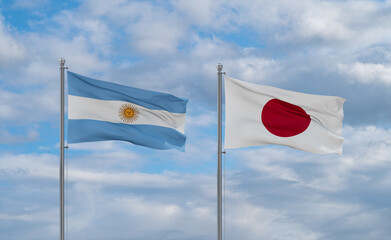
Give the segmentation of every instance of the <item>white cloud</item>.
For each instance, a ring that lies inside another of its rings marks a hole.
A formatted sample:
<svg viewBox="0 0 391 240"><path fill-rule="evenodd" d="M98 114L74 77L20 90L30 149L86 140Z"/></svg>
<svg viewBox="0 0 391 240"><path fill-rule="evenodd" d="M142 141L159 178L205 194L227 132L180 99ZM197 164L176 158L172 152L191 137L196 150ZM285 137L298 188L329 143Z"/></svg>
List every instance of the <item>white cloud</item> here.
<svg viewBox="0 0 391 240"><path fill-rule="evenodd" d="M134 50L143 54L152 55L157 57L161 56L170 55L176 53L179 45L186 35L185 29L182 25L180 19L169 13L152 11L144 14L138 21L131 24L127 27L127 31L130 36L130 45L132 45Z"/></svg>
<svg viewBox="0 0 391 240"><path fill-rule="evenodd" d="M356 128L348 126L344 128L344 131L347 136L345 139L344 148L345 148L344 152L349 156L354 157L354 163L352 167L362 170L370 168L381 168L387 166L391 161L391 152L388 147L391 143L391 129L373 126L358 127Z"/></svg>
<svg viewBox="0 0 391 240"><path fill-rule="evenodd" d="M81 167L87 168L72 168L72 162L68 172L70 182L77 182L92 183L102 185L110 185L134 187L156 188L167 187L175 187L182 184L180 181L176 181L169 173L167 175L151 174L147 174L136 172L129 173L123 172L104 171L105 167L110 163L112 157L118 157L118 153L104 154L106 164L97 167L85 165ZM47 154L33 154L31 155L27 154L16 155L16 156L8 154L9 155L2 155L0 159L3 173L10 178L41 178L58 179L58 161L52 161L60 159L58 156ZM94 158L92 160L85 156L84 159L76 159L76 161L85 161L91 163L93 162ZM131 165L122 165L122 167L128 167L125 169L130 169ZM114 162L110 167L118 166L118 163ZM121 163L121 158L117 160ZM98 158L97 163L101 162Z"/></svg>
<svg viewBox="0 0 391 240"><path fill-rule="evenodd" d="M391 85L391 64L385 64L365 63L357 62L351 65L343 64L339 64L339 68L342 73L348 75L352 82L359 82L365 84L378 83L382 83L387 85Z"/></svg>
<svg viewBox="0 0 391 240"><path fill-rule="evenodd" d="M31 78L39 80L43 72L47 71L50 77L44 78L47 81L54 81L51 79L59 79L59 69L58 71L59 64L58 60L61 56L66 59L66 66L69 67L71 71L76 71L86 73L101 72L108 68L110 65L107 61L99 59L101 58L91 50L88 39L83 36L75 36L69 39L61 40L63 39L51 36L34 34L30 36L30 42L34 45L33 52L35 55L37 62L32 61L30 66L26 70L26 74ZM48 65L51 67L49 71L46 70Z"/></svg>
<svg viewBox="0 0 391 240"><path fill-rule="evenodd" d="M188 22L189 21L198 25L205 26L212 25L213 21L216 24L214 21L220 7L219 1L207 0L200 1L194 0L174 0L172 2L175 7L178 11L182 13L184 18L188 18Z"/></svg>
<svg viewBox="0 0 391 240"><path fill-rule="evenodd" d="M200 1L194 0L173 0L172 4L177 12L186 23L191 26L195 26L207 32L210 31L217 31L228 32L234 29L237 29L237 21L239 21L238 16L243 8L241 7L247 3L242 1L236 2L238 1L204 0Z"/></svg>
<svg viewBox="0 0 391 240"><path fill-rule="evenodd" d="M47 210L49 211L34 212L30 213L18 214L0 214L0 220L11 221L20 221L31 222L36 223L34 222L46 223L50 223L53 218L58 214L58 212L53 210Z"/></svg>
<svg viewBox="0 0 391 240"><path fill-rule="evenodd" d="M118 29L122 33L126 33L126 36L121 36L122 41L128 41L128 44L124 47L131 46L133 52L143 55L158 57L175 54L182 41L187 38L186 33L186 26L183 21L179 18L176 11L171 11L163 5L154 4L149 2L99 1L99 5L96 1L86 1L81 7L82 11L78 12L80 16L75 16L76 20L78 18L86 19L82 16L87 12L95 19L104 17L109 19L112 29ZM91 20L84 20L82 25L75 23L80 27L91 29L86 23L91 22ZM104 29L96 29L95 35L105 35ZM106 30L110 33L110 28L106 26ZM98 31L102 33L97 34Z"/></svg>
<svg viewBox="0 0 391 240"><path fill-rule="evenodd" d="M94 17L86 13L82 10L76 11L68 11L66 10L53 17L52 22L57 24L54 29L50 30L57 33L59 26L61 29L61 34L54 34L57 36L63 36L63 39L58 39L59 42L65 41L69 41L70 36L74 37L73 41L78 40L84 40L87 44L83 43L82 47L86 50L90 52L99 56L109 56L112 52L114 48L113 44L113 40L115 37L114 29L106 19L103 19L98 17ZM74 44L73 48L77 46L77 50L80 50L80 46Z"/></svg>
<svg viewBox="0 0 391 240"><path fill-rule="evenodd" d="M1 168L4 176L11 178L41 178L58 179L58 169L57 164L58 156L53 155L49 154L21 154L17 155L8 154L2 155L0 157Z"/></svg>
<svg viewBox="0 0 391 240"><path fill-rule="evenodd" d="M297 29L297 34L302 38L310 40L320 38L318 39L331 40L347 40L351 38L354 32L347 26L345 21L346 17L345 12L341 9L339 9L331 4L326 2L318 4L314 5L306 9L298 22Z"/></svg>
<svg viewBox="0 0 391 240"><path fill-rule="evenodd" d="M38 8L36 7L41 7L48 4L49 2L49 0L37 0L33 1L25 0L16 0L12 1L14 2L12 6L14 8L31 9Z"/></svg>
<svg viewBox="0 0 391 240"><path fill-rule="evenodd" d="M56 105L57 101L59 101L58 97L58 92L52 92L49 90L45 89L43 90L33 90L29 92L23 94L0 90L0 121L5 122L11 123L15 125L22 125L29 124L40 121L52 121L55 115L59 110L59 104Z"/></svg>
<svg viewBox="0 0 391 240"><path fill-rule="evenodd" d="M175 1L174 4L180 12L187 14L189 21L206 29L210 29L240 34L242 29L252 29L259 34L259 42L263 37L270 46L289 45L295 46L305 44L306 49L311 48L314 52L330 46L342 46L357 50L364 46L369 46L389 41L390 34L388 30L386 9L388 3L381 1L328 1L306 0L297 2L287 1L245 1L231 0L229 1L204 1L196 4L191 1ZM202 14L198 12L202 10Z"/></svg>
<svg viewBox="0 0 391 240"><path fill-rule="evenodd" d="M34 141L38 138L39 134L40 133L34 130L30 130L24 135L19 135L13 134L6 130L0 130L0 144L16 144L25 142L29 142Z"/></svg>
<svg viewBox="0 0 391 240"><path fill-rule="evenodd" d="M0 15L0 66L3 66L10 65L15 62L20 61L24 58L26 57L26 51L24 46L13 36L12 37L12 33L9 28L5 25L4 21L4 17Z"/></svg>

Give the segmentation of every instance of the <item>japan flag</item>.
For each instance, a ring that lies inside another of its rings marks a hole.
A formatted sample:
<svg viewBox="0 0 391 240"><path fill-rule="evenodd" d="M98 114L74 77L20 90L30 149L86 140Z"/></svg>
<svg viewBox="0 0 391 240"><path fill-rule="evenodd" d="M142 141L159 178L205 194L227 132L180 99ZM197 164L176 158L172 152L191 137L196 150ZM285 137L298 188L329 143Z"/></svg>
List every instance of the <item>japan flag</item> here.
<svg viewBox="0 0 391 240"><path fill-rule="evenodd" d="M307 94L290 91L267 86L250 83L242 81L229 77L225 77L225 149L271 144L282 145L309 152L322 154L331 153L336 153L342 156L342 151L343 139L342 135L343 107L345 99L338 97Z"/></svg>

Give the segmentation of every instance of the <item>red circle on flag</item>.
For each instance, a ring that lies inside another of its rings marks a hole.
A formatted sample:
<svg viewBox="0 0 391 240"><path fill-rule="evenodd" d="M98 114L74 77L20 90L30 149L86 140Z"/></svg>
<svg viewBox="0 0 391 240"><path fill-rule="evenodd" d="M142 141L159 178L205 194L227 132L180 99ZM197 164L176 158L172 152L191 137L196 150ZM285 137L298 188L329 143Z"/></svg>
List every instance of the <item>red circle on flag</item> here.
<svg viewBox="0 0 391 240"><path fill-rule="evenodd" d="M311 121L310 116L300 107L296 105L276 99L273 99L268 101L262 109L261 118L263 124L269 132L277 136L282 137L291 137L299 134L305 131L308 127Z"/></svg>

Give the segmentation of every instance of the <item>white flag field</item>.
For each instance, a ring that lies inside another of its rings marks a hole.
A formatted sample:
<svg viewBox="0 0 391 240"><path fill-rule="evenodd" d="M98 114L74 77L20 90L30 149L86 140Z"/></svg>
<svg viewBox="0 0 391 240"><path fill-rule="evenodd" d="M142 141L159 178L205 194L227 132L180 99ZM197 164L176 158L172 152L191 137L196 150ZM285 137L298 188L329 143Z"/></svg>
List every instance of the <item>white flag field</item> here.
<svg viewBox="0 0 391 240"><path fill-rule="evenodd" d="M315 95L302 93L280 89L273 87L250 83L239 80L229 77L225 77L225 149L236 148L270 144L283 145L308 152L321 154L332 153L342 154L343 139L342 135L343 107L345 101L342 97Z"/></svg>

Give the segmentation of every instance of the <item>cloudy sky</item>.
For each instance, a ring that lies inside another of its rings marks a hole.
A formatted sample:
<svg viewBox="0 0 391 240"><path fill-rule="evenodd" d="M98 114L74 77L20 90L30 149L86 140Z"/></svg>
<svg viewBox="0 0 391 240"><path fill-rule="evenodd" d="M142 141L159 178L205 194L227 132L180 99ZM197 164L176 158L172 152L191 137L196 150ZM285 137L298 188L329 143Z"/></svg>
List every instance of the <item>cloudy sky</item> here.
<svg viewBox="0 0 391 240"><path fill-rule="evenodd" d="M67 153L68 177L68 237L75 240L153 240L203 240L216 239L216 81L216 63L221 62L227 75L243 80L308 93L339 96L346 99L343 135L345 139L343 157L334 154L318 155L279 146L267 146L228 150L225 159L225 213L226 239L269 240L388 240L391 233L391 1L293 0L169 0L165 1L85 0L52 1L48 0L0 0L0 239L17 240L35 240L58 239L59 231L59 58L63 57L71 71L94 78L151 90L166 92L189 99L186 123L186 153L175 150L158 151L122 142L104 142L73 144Z"/></svg>

